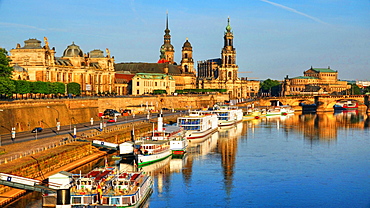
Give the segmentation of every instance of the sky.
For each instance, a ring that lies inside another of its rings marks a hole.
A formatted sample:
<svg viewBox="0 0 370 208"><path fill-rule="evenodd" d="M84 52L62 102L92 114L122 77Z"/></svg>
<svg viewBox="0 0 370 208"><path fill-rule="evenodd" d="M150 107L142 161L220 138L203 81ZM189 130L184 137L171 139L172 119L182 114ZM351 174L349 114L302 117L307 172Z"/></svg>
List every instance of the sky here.
<svg viewBox="0 0 370 208"><path fill-rule="evenodd" d="M370 80L370 0L235 0L231 1L219 0L197 0L179 1L163 0L159 1L143 0L65 0L58 1L47 0L0 0L0 46L9 51L19 43L24 47L24 41L34 37L42 42L44 37L48 38L49 45L56 48L56 57L61 57L65 49L73 42L86 53L95 49L104 50L108 48L116 63L127 62L158 62L166 23L166 12L168 12L171 42L175 49L175 61L180 64L182 47L187 37L192 45L194 62L205 60L220 57L225 29L229 16L234 38L234 44L237 54L237 63L239 67L239 77L263 80L267 79L282 80L285 76L293 77L302 76L304 71L310 68L329 68L338 71L338 78L344 80Z"/></svg>

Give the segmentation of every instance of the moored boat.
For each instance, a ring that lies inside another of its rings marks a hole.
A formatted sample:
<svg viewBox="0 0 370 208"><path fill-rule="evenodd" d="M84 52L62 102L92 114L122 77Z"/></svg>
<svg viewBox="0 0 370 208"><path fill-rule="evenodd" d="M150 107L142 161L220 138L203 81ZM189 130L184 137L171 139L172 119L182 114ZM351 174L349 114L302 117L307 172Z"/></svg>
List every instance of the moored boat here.
<svg viewBox="0 0 370 208"><path fill-rule="evenodd" d="M213 110L209 111L217 114L218 120L218 126L221 127L230 126L243 120L243 113L242 109L238 109L237 107L233 106L215 106Z"/></svg>
<svg viewBox="0 0 370 208"><path fill-rule="evenodd" d="M170 148L170 141L168 140L155 140L147 139L149 140L144 139L143 140L137 141L134 143L139 147L134 150L135 160L138 167L144 166L164 159L171 156L172 152Z"/></svg>
<svg viewBox="0 0 370 208"><path fill-rule="evenodd" d="M333 106L334 108L334 110L354 110L358 109L358 103L356 102L352 102L351 100L347 100L345 101L339 101Z"/></svg>
<svg viewBox="0 0 370 208"><path fill-rule="evenodd" d="M153 181L152 177L139 171L134 172L132 171L121 171L120 173L116 167L105 167L103 168L97 168L85 174L73 174L63 171L53 175L48 180L53 183L57 182L62 185L64 191L62 195L58 195L48 196L45 199L50 197L63 198L64 202L62 203L67 205L57 205L57 207L67 207L80 208L85 207L108 208L113 207L117 208L136 207L141 207L150 195L152 193ZM68 191L64 190L68 187Z"/></svg>
<svg viewBox="0 0 370 208"><path fill-rule="evenodd" d="M243 120L247 120L258 119L265 116L265 115L262 111L257 109L254 109L243 113Z"/></svg>
<svg viewBox="0 0 370 208"><path fill-rule="evenodd" d="M217 115L209 112L197 111L192 111L188 116L178 117L177 120L177 124L178 126L183 128L185 132L184 137L189 140L194 141L201 139L214 132L217 131L218 127L218 120Z"/></svg>

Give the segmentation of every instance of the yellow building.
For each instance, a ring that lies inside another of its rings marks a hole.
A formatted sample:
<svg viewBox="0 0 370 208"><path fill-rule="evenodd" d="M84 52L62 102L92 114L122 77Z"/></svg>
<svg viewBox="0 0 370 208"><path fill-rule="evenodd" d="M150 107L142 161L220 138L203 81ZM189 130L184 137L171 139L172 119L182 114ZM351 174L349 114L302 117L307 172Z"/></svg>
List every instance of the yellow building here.
<svg viewBox="0 0 370 208"><path fill-rule="evenodd" d="M10 59L12 60L9 65L14 67L13 79L20 80L54 82L61 82L66 84L71 82L75 82L81 84L81 90L83 94L92 95L99 93L110 93L114 92L114 58L110 56L110 52L107 48L105 56L103 51L96 49L86 54L78 46L73 43L65 49L62 57L55 57L55 49L54 47L50 49L46 36L44 39L44 46L41 45L41 41L35 39L31 39L24 41L24 46L17 44L16 48L10 50Z"/></svg>
<svg viewBox="0 0 370 208"><path fill-rule="evenodd" d="M309 95L330 94L345 94L346 90L350 89L351 87L346 81L342 81L338 80L338 72L329 68L331 67L325 68L312 68L305 71L303 76L293 77L295 78L290 78L287 76L284 80L282 88L282 95L286 96L287 95Z"/></svg>
<svg viewBox="0 0 370 208"><path fill-rule="evenodd" d="M170 75L153 73L136 73L134 77L132 79L132 95L137 95L150 94L154 92L156 90L166 91L166 94L171 94L175 92L175 82L174 78Z"/></svg>
<svg viewBox="0 0 370 208"><path fill-rule="evenodd" d="M248 80L247 78L238 78L238 66L236 63L236 51L233 45L234 36L231 30L230 22L228 18L228 23L224 37L224 46L221 52L221 58L211 59L203 61L198 61L198 71L197 88L202 89L225 89L230 96L230 98L246 98L256 96L258 93L260 85L259 81Z"/></svg>

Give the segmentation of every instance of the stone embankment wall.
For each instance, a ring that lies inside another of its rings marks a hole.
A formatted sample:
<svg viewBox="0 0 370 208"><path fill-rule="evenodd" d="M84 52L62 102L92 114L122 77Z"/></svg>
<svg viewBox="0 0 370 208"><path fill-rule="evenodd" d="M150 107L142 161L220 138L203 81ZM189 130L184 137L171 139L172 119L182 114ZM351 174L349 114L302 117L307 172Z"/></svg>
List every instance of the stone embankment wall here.
<svg viewBox="0 0 370 208"><path fill-rule="evenodd" d="M91 141L94 139L110 142L118 144L127 141L131 140L131 134L132 126L139 127L141 128L135 128L135 135L141 136L152 130L152 121L137 121L139 122L129 123L107 127L102 132L98 132L95 130L88 130L84 132L78 132L78 138L82 138L87 140L87 142L81 142L71 139L59 145L51 149L47 141L43 142L49 148L43 148L41 144L37 144L42 151L35 152L33 155L27 155L16 157L12 156L14 160L7 159L5 163L3 159L0 160L0 172L12 174L30 178L43 178L43 176L51 172L67 165L72 164L76 161L93 154L99 152L99 150L91 145ZM7 186L0 185L0 195L14 189ZM164 122L176 121L176 116L164 117ZM6 154L12 154L11 150L16 148L9 147ZM25 142L20 144L26 147L29 142ZM10 202L14 199L9 198L9 200L5 201L5 204ZM23 191L19 191L19 196L25 192ZM1 158L5 158L7 156L2 154ZM41 139L37 142L40 142L47 139ZM49 138L50 141L56 138Z"/></svg>
<svg viewBox="0 0 370 208"><path fill-rule="evenodd" d="M222 102L228 99L228 95L220 94L222 95L200 95L178 96L162 96L134 97L136 96L124 97L98 98L92 99L56 99L34 100L4 101L0 102L0 134L9 134L12 128L16 127L16 132L29 131L36 127L40 126L46 128L55 127L58 119L61 126L70 125L87 122L92 118L96 121L99 120L99 112L102 112L106 109L122 109L135 108L140 109L140 106L145 106L149 105L151 108L156 110L164 108L175 109L182 109L197 108L211 106L218 102Z"/></svg>

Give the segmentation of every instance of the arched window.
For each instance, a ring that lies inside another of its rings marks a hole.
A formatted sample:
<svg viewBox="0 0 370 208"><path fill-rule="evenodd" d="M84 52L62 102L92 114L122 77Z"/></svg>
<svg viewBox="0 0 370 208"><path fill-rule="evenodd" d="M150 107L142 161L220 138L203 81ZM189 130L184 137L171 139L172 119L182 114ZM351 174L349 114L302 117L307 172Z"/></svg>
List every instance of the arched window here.
<svg viewBox="0 0 370 208"><path fill-rule="evenodd" d="M229 54L228 59L228 64L231 64L231 56Z"/></svg>
<svg viewBox="0 0 370 208"><path fill-rule="evenodd" d="M188 58L188 54L186 52L184 55L184 58Z"/></svg>
<svg viewBox="0 0 370 208"><path fill-rule="evenodd" d="M228 72L228 79L232 79L232 72Z"/></svg>
<svg viewBox="0 0 370 208"><path fill-rule="evenodd" d="M184 66L185 72L188 72L188 65L186 65Z"/></svg>

